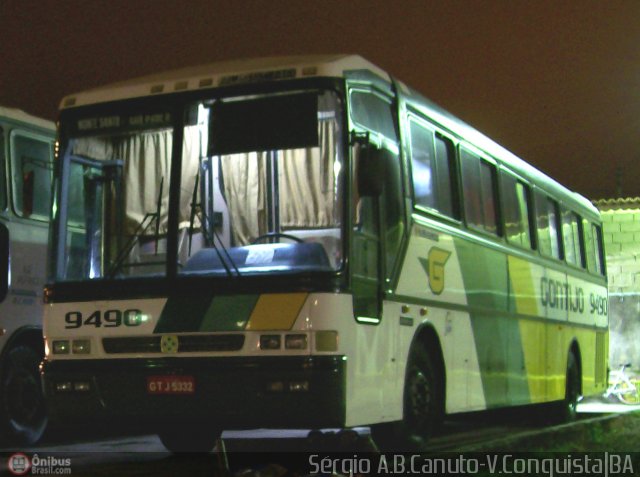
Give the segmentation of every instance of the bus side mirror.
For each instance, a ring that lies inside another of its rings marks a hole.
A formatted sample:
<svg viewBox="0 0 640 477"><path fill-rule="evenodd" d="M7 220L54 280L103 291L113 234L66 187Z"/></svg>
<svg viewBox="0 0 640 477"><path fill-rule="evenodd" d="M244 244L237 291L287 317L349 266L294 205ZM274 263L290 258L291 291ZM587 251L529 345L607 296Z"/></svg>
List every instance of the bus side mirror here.
<svg viewBox="0 0 640 477"><path fill-rule="evenodd" d="M10 262L9 257L9 229L2 223L0 223L0 302L4 301L7 295L9 286L9 266Z"/></svg>
<svg viewBox="0 0 640 477"><path fill-rule="evenodd" d="M35 174L33 170L23 174L22 201L22 217L29 217L33 214L34 192Z"/></svg>
<svg viewBox="0 0 640 477"><path fill-rule="evenodd" d="M383 149L380 149L370 144L365 144L358 147L356 171L357 169L357 175L358 193L363 197L377 197L382 194L384 181L384 165L388 158L389 152Z"/></svg>

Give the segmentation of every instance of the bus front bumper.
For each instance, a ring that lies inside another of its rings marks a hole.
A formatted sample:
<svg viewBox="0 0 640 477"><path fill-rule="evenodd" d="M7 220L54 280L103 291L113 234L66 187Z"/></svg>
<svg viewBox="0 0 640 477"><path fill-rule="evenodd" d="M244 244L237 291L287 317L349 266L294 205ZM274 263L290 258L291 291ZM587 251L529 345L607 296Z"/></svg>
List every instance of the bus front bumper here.
<svg viewBox="0 0 640 477"><path fill-rule="evenodd" d="M42 366L43 383L49 412L52 418L58 422L86 420L93 418L119 419L129 422L161 427L173 423L198 422L207 421L222 429L285 428L316 428L343 427L345 423L346 358L339 356L287 356L282 357L167 358L147 359L69 360L45 361ZM175 379L182 381L175 390L170 386ZM170 392L158 392L164 385Z"/></svg>

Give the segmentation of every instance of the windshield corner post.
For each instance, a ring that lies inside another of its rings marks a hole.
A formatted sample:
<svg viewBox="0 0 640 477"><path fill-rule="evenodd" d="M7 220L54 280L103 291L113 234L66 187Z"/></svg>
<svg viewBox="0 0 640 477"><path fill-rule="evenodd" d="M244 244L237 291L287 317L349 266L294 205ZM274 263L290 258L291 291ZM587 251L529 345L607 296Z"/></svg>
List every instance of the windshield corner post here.
<svg viewBox="0 0 640 477"><path fill-rule="evenodd" d="M173 112L173 117L172 126L174 130L172 149L169 189L168 230L167 237L167 276L174 278L177 276L178 263L178 232L179 220L178 213L180 201L180 190L182 166L182 153L184 137L183 111L177 106Z"/></svg>
<svg viewBox="0 0 640 477"><path fill-rule="evenodd" d="M54 233L54 244L56 252L54 256L55 262L52 267L55 271L55 277L59 278L65 275L65 263L62 259L65 255L66 249L67 215L69 192L67 187L60 187L59 194L59 201L60 205L57 209L57 214L53 219L58 230L57 238ZM72 147L72 143L70 142L64 153L60 162L60 173L61 177L60 184L68 184L70 173L70 159Z"/></svg>

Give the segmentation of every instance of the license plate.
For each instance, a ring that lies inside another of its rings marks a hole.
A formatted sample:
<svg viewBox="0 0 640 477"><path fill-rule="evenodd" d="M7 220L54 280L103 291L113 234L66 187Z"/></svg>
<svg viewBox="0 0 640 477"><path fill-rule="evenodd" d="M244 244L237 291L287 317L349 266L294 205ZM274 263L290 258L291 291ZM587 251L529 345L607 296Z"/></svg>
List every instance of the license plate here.
<svg viewBox="0 0 640 477"><path fill-rule="evenodd" d="M162 394L185 395L195 394L195 380L193 376L178 376L173 375L169 376L147 376L147 390L149 394Z"/></svg>

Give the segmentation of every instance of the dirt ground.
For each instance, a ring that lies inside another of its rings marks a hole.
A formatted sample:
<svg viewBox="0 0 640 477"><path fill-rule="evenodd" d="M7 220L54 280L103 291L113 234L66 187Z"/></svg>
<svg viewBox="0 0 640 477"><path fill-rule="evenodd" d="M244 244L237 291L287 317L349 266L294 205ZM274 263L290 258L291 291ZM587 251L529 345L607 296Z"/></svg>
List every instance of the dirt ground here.
<svg viewBox="0 0 640 477"><path fill-rule="evenodd" d="M622 414L595 416L585 421L581 426L560 426L552 431L539 434L533 433L528 436L521 436L509 442L503 442L499 444L501 448L491 449L495 451L526 452L616 452L632 452L636 453L640 452L640 411L635 411Z"/></svg>

